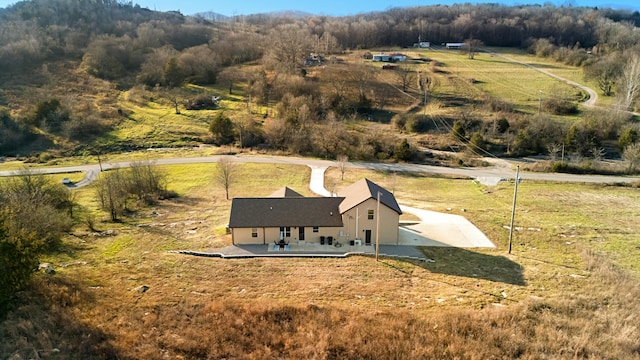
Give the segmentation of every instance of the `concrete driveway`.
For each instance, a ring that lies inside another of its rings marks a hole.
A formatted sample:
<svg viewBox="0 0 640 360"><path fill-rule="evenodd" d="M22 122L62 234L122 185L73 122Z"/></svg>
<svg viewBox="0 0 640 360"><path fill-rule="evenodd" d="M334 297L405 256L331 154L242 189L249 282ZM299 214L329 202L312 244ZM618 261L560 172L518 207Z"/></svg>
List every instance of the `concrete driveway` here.
<svg viewBox="0 0 640 360"><path fill-rule="evenodd" d="M399 245L423 246L446 247L475 248L495 248L495 245L479 229L463 216L413 208L401 205L401 210L404 212L414 214L422 220L416 224L400 226L399 230Z"/></svg>

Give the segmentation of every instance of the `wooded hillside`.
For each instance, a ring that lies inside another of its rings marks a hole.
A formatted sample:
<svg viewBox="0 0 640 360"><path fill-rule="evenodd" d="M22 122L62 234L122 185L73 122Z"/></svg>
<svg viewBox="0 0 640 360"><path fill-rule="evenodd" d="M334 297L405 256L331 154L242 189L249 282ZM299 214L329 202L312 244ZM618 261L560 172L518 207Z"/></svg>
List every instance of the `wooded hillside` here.
<svg viewBox="0 0 640 360"><path fill-rule="evenodd" d="M185 16L177 12L155 12L127 2L108 0L36 0L20 2L0 11L0 155L30 154L53 151L70 154L124 150L124 140L113 144L113 130L140 111L122 101L137 96L137 106L147 108L154 103L176 112L208 97L234 96L235 107L220 107L232 123L228 134L192 135L183 143L128 144L129 148L145 146L179 146L205 142L229 143L331 157L338 156L337 146L354 158L408 158L394 150L395 136L380 140L378 135L363 131L371 126L347 126L344 120L365 119L393 123L398 131L433 133L424 123L433 119L415 118L429 92L434 101L452 97L438 92L438 85L455 87L452 82L471 81L448 75L450 65L432 61L424 55L389 75L363 62L367 49L403 49L421 40L436 45L447 42L462 42L470 59L480 47L519 47L537 55L586 69L587 79L597 84L602 95L614 98L617 109L637 109L640 78L637 73L640 13L609 9L543 6L462 5L403 8L345 17L313 16L302 17L265 14L214 20L212 16ZM461 121L456 129L465 131L467 142L477 132L475 141L497 154L513 155L544 152L548 144L563 142L579 144L575 139L564 140L573 124L562 123L549 139L533 145L526 143L528 124L536 121L522 115L541 115L521 110L507 99L488 99L494 95L455 94L462 102L442 102L448 107L482 103L489 109L470 117L467 109L446 116L447 127L453 130L454 121ZM546 113L552 117L577 114L579 94L553 95L557 103L545 102ZM621 132L630 126L625 119L597 126L615 129L608 134L600 131L587 147L570 149L585 154L605 142L616 142ZM504 138L486 130L502 118L512 125ZM216 116L216 112L188 113L208 125ZM580 126L578 137L593 137L594 126ZM343 130L330 139L326 137L328 127ZM315 71L327 63L333 65L325 71ZM335 137L350 131L353 135L342 139ZM521 139L519 147L508 138ZM237 105L239 101L247 104L241 111ZM586 115L603 119L604 114Z"/></svg>

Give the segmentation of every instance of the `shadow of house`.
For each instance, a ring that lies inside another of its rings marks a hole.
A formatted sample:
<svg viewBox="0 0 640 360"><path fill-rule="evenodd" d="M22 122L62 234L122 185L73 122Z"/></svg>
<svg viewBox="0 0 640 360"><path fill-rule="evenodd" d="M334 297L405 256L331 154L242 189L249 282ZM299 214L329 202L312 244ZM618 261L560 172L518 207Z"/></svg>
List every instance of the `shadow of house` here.
<svg viewBox="0 0 640 360"><path fill-rule="evenodd" d="M422 248L422 252L429 258L435 261L431 263L420 263L419 266L434 273L471 278L482 279L490 281L522 286L526 285L523 273L523 267L519 264L503 256L490 255L465 249L448 247L444 248L430 248Z"/></svg>

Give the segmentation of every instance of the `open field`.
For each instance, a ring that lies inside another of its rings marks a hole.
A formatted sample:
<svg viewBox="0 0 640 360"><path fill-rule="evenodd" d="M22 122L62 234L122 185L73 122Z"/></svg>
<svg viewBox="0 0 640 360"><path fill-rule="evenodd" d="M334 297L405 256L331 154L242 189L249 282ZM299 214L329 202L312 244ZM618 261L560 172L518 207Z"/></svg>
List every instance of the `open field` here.
<svg viewBox="0 0 640 360"><path fill-rule="evenodd" d="M638 189L593 185L523 182L520 187L516 225L528 230L516 231L513 255L506 253L512 190L510 183L486 188L469 180L348 170L342 182L338 169L330 169L325 176L339 189L364 176L394 191L400 202L439 211L451 211L466 216L493 240L498 249L473 250L438 248L422 249L436 263L423 263L362 257L343 259L270 259L226 260L190 257L166 252L175 249L206 250L231 243L224 231L230 203L214 179L215 164L164 166L170 187L179 197L136 212L118 224L102 221L108 216L98 210L91 186L79 190L80 216L93 216L96 232L90 231L81 221L64 241L63 249L44 258L56 268L56 275L37 275L33 286L18 295L19 300L0 325L0 354L57 358L307 358L330 359L387 358L405 359L429 357L482 359L487 358L640 358L640 332L637 326L640 241L637 219L640 210ZM308 196L309 170L304 166L239 164L237 182L231 188L232 196L264 196L285 185Z"/></svg>
<svg viewBox="0 0 640 360"><path fill-rule="evenodd" d="M599 95L597 104L598 106L609 107L614 105L615 101L615 97L610 97L602 96L601 92L598 88L597 81L590 80L585 78L584 70L581 68L564 64L557 62L552 59L544 58L530 54L523 50L496 48L489 48L490 51L505 55L516 60L524 62L536 67L544 69L554 74L581 84L583 84L597 91Z"/></svg>
<svg viewBox="0 0 640 360"><path fill-rule="evenodd" d="M553 94L563 94L573 100L579 100L584 96L579 90L561 81L554 79L535 70L483 52L476 53L474 59L469 59L467 55L457 50L437 49L408 52L413 56L420 56L429 58L443 65L441 69L463 81L442 88L442 92L450 92L452 96L463 96L472 99L477 98L480 93L513 104L514 109L531 114L537 113L541 92L544 97ZM505 55L511 56L511 52L506 52ZM441 92L436 88L436 93ZM557 74L562 76L564 72ZM574 67L573 71L578 71ZM582 79L576 81L580 83Z"/></svg>

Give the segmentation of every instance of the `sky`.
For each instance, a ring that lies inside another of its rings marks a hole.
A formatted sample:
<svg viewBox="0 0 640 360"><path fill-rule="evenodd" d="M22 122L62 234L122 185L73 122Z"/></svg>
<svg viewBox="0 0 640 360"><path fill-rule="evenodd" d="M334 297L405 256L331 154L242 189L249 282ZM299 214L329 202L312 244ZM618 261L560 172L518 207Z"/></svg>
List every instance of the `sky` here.
<svg viewBox="0 0 640 360"><path fill-rule="evenodd" d="M134 0L133 2L152 10L163 11L177 10L186 15L190 15L201 12L211 11L229 16L292 10L321 15L342 16L374 11L383 11L393 7L409 7L413 6L462 3L501 3L507 5L538 4L550 3L557 6L577 6L625 8L635 10L640 10L640 6L637 0L474 0L421 0L368 0L364 1L344 0L240 0L233 1L165 0ZM0 0L0 7L5 7L16 2L16 0Z"/></svg>

